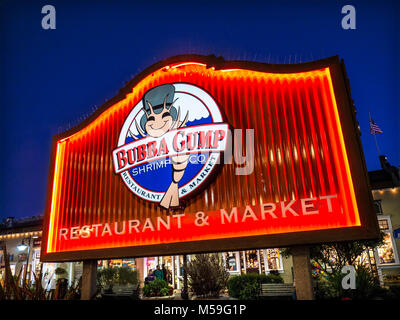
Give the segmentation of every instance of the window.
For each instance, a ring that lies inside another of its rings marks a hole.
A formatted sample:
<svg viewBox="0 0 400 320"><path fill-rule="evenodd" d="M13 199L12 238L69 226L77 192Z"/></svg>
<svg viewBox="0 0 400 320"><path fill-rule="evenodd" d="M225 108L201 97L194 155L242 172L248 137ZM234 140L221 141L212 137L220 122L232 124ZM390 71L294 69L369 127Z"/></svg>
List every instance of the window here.
<svg viewBox="0 0 400 320"><path fill-rule="evenodd" d="M238 253L236 252L226 252L225 254L224 252L224 257L226 269L230 272L237 272L239 271L238 258Z"/></svg>
<svg viewBox="0 0 400 320"><path fill-rule="evenodd" d="M267 273L267 269L266 262L267 261L266 256L266 250L259 250L260 258L261 273L267 274L265 273Z"/></svg>
<svg viewBox="0 0 400 320"><path fill-rule="evenodd" d="M259 264L257 252L257 250L248 250L250 251L246 251L246 264L247 270L252 269L257 270L258 273Z"/></svg>
<svg viewBox="0 0 400 320"><path fill-rule="evenodd" d="M385 218L384 220L380 220L378 221L380 230L385 231L387 231L389 228L388 222Z"/></svg>
<svg viewBox="0 0 400 320"><path fill-rule="evenodd" d="M265 250L266 256L266 271L281 270L283 270L283 268L281 256L279 250L280 249L267 249Z"/></svg>
<svg viewBox="0 0 400 320"><path fill-rule="evenodd" d="M384 243L376 249L378 261L380 265L386 265L398 263L398 259L395 244L392 237L392 228L391 223L389 217L383 217L378 220L380 230L384 232Z"/></svg>
<svg viewBox="0 0 400 320"><path fill-rule="evenodd" d="M385 233L384 238L384 244L379 247L377 249L379 257L379 263L382 264L386 264L395 263L395 257L393 248L393 244L390 233Z"/></svg>
<svg viewBox="0 0 400 320"><path fill-rule="evenodd" d="M122 266L124 267L128 267L134 270L136 270L136 260L133 258L129 259L130 258L126 259L122 259Z"/></svg>

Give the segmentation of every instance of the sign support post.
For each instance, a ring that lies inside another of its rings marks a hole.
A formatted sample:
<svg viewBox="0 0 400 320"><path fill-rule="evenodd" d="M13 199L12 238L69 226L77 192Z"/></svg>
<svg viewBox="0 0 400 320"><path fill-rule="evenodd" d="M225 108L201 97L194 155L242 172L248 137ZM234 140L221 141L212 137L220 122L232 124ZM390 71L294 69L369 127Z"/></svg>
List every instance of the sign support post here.
<svg viewBox="0 0 400 320"><path fill-rule="evenodd" d="M97 267L97 260L84 260L83 263L82 281L81 296L81 300L89 300L93 299L96 293L96 289Z"/></svg>
<svg viewBox="0 0 400 320"><path fill-rule="evenodd" d="M136 258L136 265L138 277L138 283L140 286L141 288L143 285L143 281L142 283L141 279L144 279L144 258Z"/></svg>
<svg viewBox="0 0 400 320"><path fill-rule="evenodd" d="M298 300L314 300L310 260L310 250L309 246L293 246L292 249L293 265L294 277L295 281L296 295Z"/></svg>

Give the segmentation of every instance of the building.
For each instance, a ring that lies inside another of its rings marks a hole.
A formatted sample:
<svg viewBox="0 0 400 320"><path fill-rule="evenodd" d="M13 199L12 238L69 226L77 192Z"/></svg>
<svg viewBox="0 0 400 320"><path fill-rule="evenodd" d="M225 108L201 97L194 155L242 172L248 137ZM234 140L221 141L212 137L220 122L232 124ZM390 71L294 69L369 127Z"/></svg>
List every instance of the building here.
<svg viewBox="0 0 400 320"><path fill-rule="evenodd" d="M5 262L4 257L6 251L9 256L10 267L13 275L19 275L21 272L21 280L27 269L26 282L31 283L35 281L33 273L39 274L41 267L43 272L42 285L47 290L51 290L55 285L55 280L57 279L56 268L64 269L70 285L74 284L80 277L82 273L82 262L66 263L40 263L43 216L35 216L16 220L12 217L4 219L0 225L0 281L4 280Z"/></svg>
<svg viewBox="0 0 400 320"><path fill-rule="evenodd" d="M384 240L384 244L368 253L370 254L365 253L361 259L369 257L369 263L377 270L381 284L386 286L396 284L400 285L400 231L400 169L390 165L385 156L380 157L382 169L369 172L370 183L374 200L375 209L381 231L385 233ZM230 252L226 252L222 253L222 258L225 265L231 275L236 275L250 273L263 273L278 272L283 278L285 283L289 283L293 282L293 265L291 257L286 258L282 256L281 251L277 248L273 249L264 249ZM175 256L173 257L150 257L142 259L144 277L146 277L149 271L155 269L158 264L161 265L165 263L166 267L175 271L174 286L180 288L182 275L178 266L182 266L183 262L182 257Z"/></svg>
<svg viewBox="0 0 400 320"><path fill-rule="evenodd" d="M292 262L291 258L283 257L279 249L277 248L270 249L263 249L229 252L224 252L220 254L227 271L232 275L237 275L249 273L267 274L273 272L281 275L285 282L289 283L293 281ZM183 263L183 256L163 256L159 257L148 257L141 259L137 259L136 264L139 271L144 279L151 271L156 269L157 265L164 265L173 275L171 283L175 288L182 288L183 284L183 273L182 269ZM190 261L193 256L189 255L188 260Z"/></svg>
<svg viewBox="0 0 400 320"><path fill-rule="evenodd" d="M18 275L22 269L22 275L28 268L28 275L27 280L31 282L35 280L31 271L39 273L42 264L40 261L40 251L42 231L42 224L43 220L42 216L35 216L33 217L15 220L12 218L5 219L0 225L0 240L3 244L0 254L0 281L4 276L4 246L10 257L10 264L11 270L14 275ZM227 271L232 275L236 275L250 273L266 273L275 272L280 274L284 278L285 282L292 282L292 265L291 258L283 258L278 248L274 249L263 249L221 253L221 257L223 262L226 266ZM171 282L174 288L179 289L183 287L183 256L162 256L155 257L116 259L98 261L98 267L105 267L115 266L119 267L126 266L138 270L142 282L151 271L156 269L157 265L163 266L170 270L172 275ZM56 272L57 268L65 269L69 284L69 286L77 282L82 273L82 262L65 262L63 263L43 263L42 270L44 277L41 285L50 290L57 277ZM189 254L188 258L189 262L193 258Z"/></svg>
<svg viewBox="0 0 400 320"><path fill-rule="evenodd" d="M379 226L384 235L384 244L375 250L375 258L376 264L381 281L385 285L393 284L395 283L400 285L400 240L399 236L400 224L400 169L390 165L385 156L381 156L380 159L382 170L373 171L369 172L370 181L374 200L376 214L378 218Z"/></svg>

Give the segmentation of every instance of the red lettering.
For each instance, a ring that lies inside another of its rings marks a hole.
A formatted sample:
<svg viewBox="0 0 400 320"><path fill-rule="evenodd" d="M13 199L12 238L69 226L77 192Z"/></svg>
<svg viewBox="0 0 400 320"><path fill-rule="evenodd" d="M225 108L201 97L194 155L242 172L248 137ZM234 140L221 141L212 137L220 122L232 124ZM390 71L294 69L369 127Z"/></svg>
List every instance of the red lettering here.
<svg viewBox="0 0 400 320"><path fill-rule="evenodd" d="M128 163L130 164L134 164L135 162L135 155L134 153L135 149L130 149L127 151L128 157Z"/></svg>
<svg viewBox="0 0 400 320"><path fill-rule="evenodd" d="M200 131L199 134L199 138L198 147L199 149L206 148L210 148L211 144L212 135L212 131L210 129L209 132L208 130L206 135L204 132L205 131Z"/></svg>
<svg viewBox="0 0 400 320"><path fill-rule="evenodd" d="M156 142L154 141L151 142L147 144L148 149L147 150L148 154L148 158L151 158L156 156L157 154Z"/></svg>
<svg viewBox="0 0 400 320"><path fill-rule="evenodd" d="M218 142L224 139L225 137L225 131L221 130L217 130L215 131L214 144L213 143L212 148L217 148L218 146Z"/></svg>
<svg viewBox="0 0 400 320"><path fill-rule="evenodd" d="M147 154L146 150L146 146L147 145L143 144L137 147L137 161L141 161L145 159Z"/></svg>
<svg viewBox="0 0 400 320"><path fill-rule="evenodd" d="M168 154L169 152L169 148L168 150L167 144L165 140L165 138L163 138L160 143L159 150L157 156L162 156L160 155Z"/></svg>
<svg viewBox="0 0 400 320"><path fill-rule="evenodd" d="M127 160L126 158L125 151L123 150L117 152L117 157L119 169L123 168L126 164Z"/></svg>
<svg viewBox="0 0 400 320"><path fill-rule="evenodd" d="M179 135L183 135L185 134L181 131L178 131L174 137L173 142L173 147L176 152L178 152L182 151L185 147L185 140L181 140L180 142L180 146L179 148L177 140Z"/></svg>
<svg viewBox="0 0 400 320"><path fill-rule="evenodd" d="M187 136L187 148L190 152L190 150L194 150L196 148L195 135L197 133L188 133Z"/></svg>

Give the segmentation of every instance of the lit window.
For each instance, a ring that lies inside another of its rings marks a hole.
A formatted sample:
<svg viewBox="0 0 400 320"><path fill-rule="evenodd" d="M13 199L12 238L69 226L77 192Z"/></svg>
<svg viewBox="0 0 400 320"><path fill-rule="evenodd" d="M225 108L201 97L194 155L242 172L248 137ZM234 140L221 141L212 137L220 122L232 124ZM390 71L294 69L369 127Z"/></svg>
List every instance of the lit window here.
<svg viewBox="0 0 400 320"><path fill-rule="evenodd" d="M386 219L384 220L379 220L379 226L380 230L385 231L389 229L388 221Z"/></svg>
<svg viewBox="0 0 400 320"><path fill-rule="evenodd" d="M246 266L247 272L259 272L259 262L258 257L257 250L248 250L250 251L246 251Z"/></svg>
<svg viewBox="0 0 400 320"><path fill-rule="evenodd" d="M239 270L237 255L237 252L225 252L224 255L225 264L226 268L229 272L238 272Z"/></svg>
<svg viewBox="0 0 400 320"><path fill-rule="evenodd" d="M392 229L391 224L389 218L378 219L380 229L384 234L383 244L377 248L378 261L380 265L398 263L398 259L396 253L396 249L395 244L392 238Z"/></svg>
<svg viewBox="0 0 400 320"><path fill-rule="evenodd" d="M266 273L267 271L266 260L266 256L265 258L266 254L266 250L259 250L260 258L261 273Z"/></svg>
<svg viewBox="0 0 400 320"><path fill-rule="evenodd" d="M384 264L395 263L395 259L393 247L393 244L390 233L385 233L384 238L384 244L379 247L378 248L379 262L380 264Z"/></svg>

